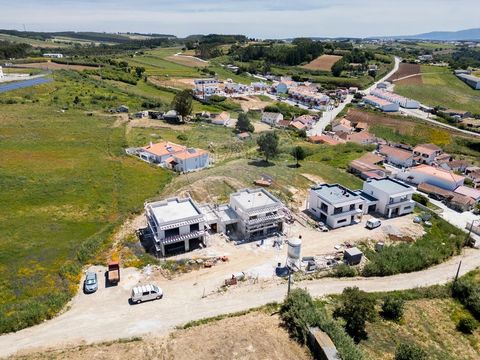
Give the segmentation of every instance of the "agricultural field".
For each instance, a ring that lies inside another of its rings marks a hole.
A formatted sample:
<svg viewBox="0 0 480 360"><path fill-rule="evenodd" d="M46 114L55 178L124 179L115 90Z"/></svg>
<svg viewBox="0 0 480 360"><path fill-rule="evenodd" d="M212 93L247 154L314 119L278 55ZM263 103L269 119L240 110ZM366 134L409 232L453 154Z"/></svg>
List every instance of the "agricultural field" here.
<svg viewBox="0 0 480 360"><path fill-rule="evenodd" d="M21 37L13 35L0 33L0 41L8 41L16 43L26 43L36 48L59 48L66 47L69 45L60 43L56 43L49 41L40 40L36 39Z"/></svg>
<svg viewBox="0 0 480 360"><path fill-rule="evenodd" d="M31 63L27 63L19 65L23 68L39 69L46 70L77 70L75 71L89 70L96 69L96 67L83 65L73 65L56 63L51 61L44 61L46 62Z"/></svg>
<svg viewBox="0 0 480 360"><path fill-rule="evenodd" d="M459 110L468 111L476 114L480 114L480 91L474 90L455 76L448 68L429 66L421 66L422 80L422 84L397 84L394 91L399 94L419 101L426 105L433 107L438 106Z"/></svg>
<svg viewBox="0 0 480 360"><path fill-rule="evenodd" d="M421 66L417 64L401 63L399 67L398 71L389 78L387 80L397 85L403 84L408 85L423 84L421 70Z"/></svg>
<svg viewBox="0 0 480 360"><path fill-rule="evenodd" d="M329 72L334 64L342 59L342 56L332 55L321 55L321 56L307 64L302 67L304 68L314 70L325 71Z"/></svg>
<svg viewBox="0 0 480 360"><path fill-rule="evenodd" d="M169 61L183 65L190 67L198 67L202 68L204 67L208 67L209 64L208 61L204 61L198 58L192 56L188 56L180 54L176 54L176 55L166 57L165 59Z"/></svg>
<svg viewBox="0 0 480 360"><path fill-rule="evenodd" d="M0 146L0 182L1 186L0 235L0 332L17 330L53 316L65 305L77 288L81 266L87 262L105 263L101 250L107 247L114 228L133 212L141 210L145 199L158 193L172 176L169 172L153 168L125 155L123 149L126 144L125 124L113 116L86 116L81 104L72 107L73 94L83 94L81 101L88 102L90 108L102 108L101 102L120 101L134 106L136 100L129 100L127 96L101 87L96 88L88 82L75 82L59 76L59 80L50 84L8 93L9 98L19 103L0 106L0 131L2 139ZM69 111L59 111L67 103L71 103ZM97 103L90 103L93 98Z"/></svg>

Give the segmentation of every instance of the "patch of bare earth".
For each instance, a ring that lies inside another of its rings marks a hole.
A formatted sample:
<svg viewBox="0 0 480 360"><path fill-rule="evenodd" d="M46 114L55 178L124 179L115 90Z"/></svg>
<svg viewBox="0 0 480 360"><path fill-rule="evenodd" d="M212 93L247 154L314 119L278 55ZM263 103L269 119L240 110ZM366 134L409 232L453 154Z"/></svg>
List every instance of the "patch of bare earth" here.
<svg viewBox="0 0 480 360"><path fill-rule="evenodd" d="M182 65L190 67L206 67L210 64L206 61L202 61L201 59L191 56L177 55L172 55L174 56L169 56L164 59L172 62Z"/></svg>
<svg viewBox="0 0 480 360"><path fill-rule="evenodd" d="M388 81L397 83L402 84L423 84L421 73L421 67L419 64L415 64L401 63L398 70L388 79Z"/></svg>
<svg viewBox="0 0 480 360"><path fill-rule="evenodd" d="M306 65L303 66L303 68L314 70L327 71L331 71L332 66L337 62L342 59L342 56L332 55L321 55L321 56L312 61Z"/></svg>
<svg viewBox="0 0 480 360"><path fill-rule="evenodd" d="M148 76L148 81L154 85L159 86L172 88L179 89L193 89L195 85L194 84L194 79L190 78L171 78L151 76L149 78Z"/></svg>
<svg viewBox="0 0 480 360"><path fill-rule="evenodd" d="M248 112L250 110L261 110L265 108L267 106L271 104L271 102L267 101L263 101L261 100L255 96L245 96L241 97L231 98L232 101L238 104L240 104L241 107L244 112Z"/></svg>
<svg viewBox="0 0 480 360"><path fill-rule="evenodd" d="M258 312L238 317L230 318L184 330L176 330L167 337L149 337L141 340L105 343L90 345L84 345L71 348L57 349L39 353L31 353L21 356L17 356L11 359L31 359L35 360L46 359L67 359L72 360L95 359L101 360L106 359L131 360L142 359L185 360L237 359L248 360L289 359L304 360L312 358L307 348L301 346L289 338L288 334L281 326L279 317Z"/></svg>

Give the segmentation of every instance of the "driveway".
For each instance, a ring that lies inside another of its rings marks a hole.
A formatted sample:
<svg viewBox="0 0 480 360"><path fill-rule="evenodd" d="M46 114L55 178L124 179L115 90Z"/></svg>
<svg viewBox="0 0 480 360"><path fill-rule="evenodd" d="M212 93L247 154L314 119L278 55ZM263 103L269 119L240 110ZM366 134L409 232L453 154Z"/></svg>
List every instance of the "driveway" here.
<svg viewBox="0 0 480 360"><path fill-rule="evenodd" d="M286 296L286 283L282 281L243 283L224 292L216 292L206 297L202 281L202 272L191 273L184 281L170 281L158 282L165 292L165 299L131 306L128 302L131 287L140 281L145 282L151 281L148 276L135 269L123 269L121 283L115 287L105 288L102 283L96 294L86 295L80 292L71 302L69 310L55 318L33 327L9 334L0 337L0 356L7 356L21 350L63 346L73 344L106 341L137 336L157 336L189 321L244 310L274 301L280 301ZM339 293L346 287L357 286L363 290L371 292L401 290L446 283L454 278L460 260L462 260L461 275L480 266L480 250L466 249L464 254L451 259L442 264L420 272L381 278L327 279L299 282L292 286L307 289L314 296ZM96 267L93 269L102 274L104 268Z"/></svg>

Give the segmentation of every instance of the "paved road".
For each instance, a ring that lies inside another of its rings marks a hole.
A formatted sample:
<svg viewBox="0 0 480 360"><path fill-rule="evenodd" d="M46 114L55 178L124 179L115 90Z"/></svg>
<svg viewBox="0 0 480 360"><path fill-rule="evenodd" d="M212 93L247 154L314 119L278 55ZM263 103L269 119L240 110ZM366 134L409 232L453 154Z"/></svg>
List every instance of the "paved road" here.
<svg viewBox="0 0 480 360"><path fill-rule="evenodd" d="M106 289L102 287L97 293L90 295L79 294L72 301L70 310L55 318L33 327L0 337L0 356L8 356L20 350L36 348L54 347L83 342L89 343L143 335L162 335L177 326L193 320L244 310L274 301L282 301L286 292L286 284L269 284L243 285L229 290L225 293L217 293L204 297L201 281L190 284L172 281L161 284L166 294L164 300L130 306L127 301L130 287L138 282L141 275L136 270L126 269L122 276L122 281L119 286ZM480 250L466 249L464 255L453 258L445 263L420 272L381 278L329 279L300 282L293 286L307 289L315 296L339 293L346 287L356 286L368 292L401 290L444 283L451 281L456 272L460 260L462 260L461 275L480 266Z"/></svg>
<svg viewBox="0 0 480 360"><path fill-rule="evenodd" d="M53 78L37 77L39 78L35 78L27 80L10 83L4 84L5 85L0 85L0 93L2 93L18 89L34 86L46 83L53 81Z"/></svg>
<svg viewBox="0 0 480 360"><path fill-rule="evenodd" d="M343 102L337 107L329 111L324 111L321 118L315 125L308 133L308 136L321 135L327 125L332 122L341 111L343 111L346 106L351 103L353 99L353 95L348 95L345 101ZM395 56L394 68L389 73L366 89L362 92L368 93L376 87L380 83L384 81L394 74L398 70L401 59Z"/></svg>

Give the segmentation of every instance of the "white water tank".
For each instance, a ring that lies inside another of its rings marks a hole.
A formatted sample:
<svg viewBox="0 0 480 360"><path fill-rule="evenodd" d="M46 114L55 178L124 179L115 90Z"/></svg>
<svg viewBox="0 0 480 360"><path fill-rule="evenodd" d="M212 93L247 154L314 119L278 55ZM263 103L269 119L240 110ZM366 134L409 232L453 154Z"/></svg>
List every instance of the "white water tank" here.
<svg viewBox="0 0 480 360"><path fill-rule="evenodd" d="M3 78L4 76L2 67L0 65L0 78Z"/></svg>
<svg viewBox="0 0 480 360"><path fill-rule="evenodd" d="M287 255L288 253L288 258L295 261L296 260L300 260L301 256L301 246L302 242L301 237L297 237L299 238L292 238L288 240L288 250Z"/></svg>

